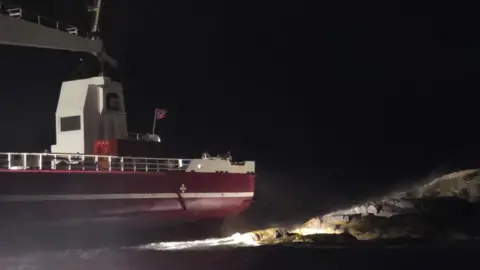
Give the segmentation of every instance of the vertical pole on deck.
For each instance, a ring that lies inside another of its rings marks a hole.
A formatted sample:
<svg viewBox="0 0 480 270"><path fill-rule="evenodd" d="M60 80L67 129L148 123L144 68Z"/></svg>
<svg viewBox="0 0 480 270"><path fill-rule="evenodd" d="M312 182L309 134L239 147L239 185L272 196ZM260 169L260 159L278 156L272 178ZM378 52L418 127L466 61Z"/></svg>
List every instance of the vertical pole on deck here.
<svg viewBox="0 0 480 270"><path fill-rule="evenodd" d="M152 130L152 135L155 134L156 123L157 121L156 112L156 108L154 111L153 125Z"/></svg>
<svg viewBox="0 0 480 270"><path fill-rule="evenodd" d="M23 153L23 159L22 157L23 162L22 160L23 164L23 169L26 170L27 168L27 154L25 153Z"/></svg>

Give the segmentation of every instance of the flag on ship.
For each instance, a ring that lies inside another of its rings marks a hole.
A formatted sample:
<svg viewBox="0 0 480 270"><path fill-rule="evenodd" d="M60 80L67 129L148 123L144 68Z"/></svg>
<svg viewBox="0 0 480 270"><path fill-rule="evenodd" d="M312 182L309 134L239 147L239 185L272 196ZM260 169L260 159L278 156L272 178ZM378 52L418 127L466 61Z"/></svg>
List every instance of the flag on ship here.
<svg viewBox="0 0 480 270"><path fill-rule="evenodd" d="M166 118L167 112L167 110L165 109L160 109L156 108L155 111L155 119L157 120Z"/></svg>

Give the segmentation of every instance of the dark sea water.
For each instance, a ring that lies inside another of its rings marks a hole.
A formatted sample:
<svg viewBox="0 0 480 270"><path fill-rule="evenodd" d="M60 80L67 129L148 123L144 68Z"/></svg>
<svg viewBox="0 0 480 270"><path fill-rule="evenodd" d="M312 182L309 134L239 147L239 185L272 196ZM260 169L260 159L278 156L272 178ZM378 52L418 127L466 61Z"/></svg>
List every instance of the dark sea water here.
<svg viewBox="0 0 480 270"><path fill-rule="evenodd" d="M108 270L131 269L154 269L171 270L193 269L198 270L227 269L231 270L240 269L372 269L465 269L478 266L478 248L472 245L458 246L441 245L416 247L409 246L397 247L358 248L340 247L273 246L269 247L219 247L204 249L163 251L155 250L121 249L66 250L62 251L37 252L13 256L1 257L0 262L0 269L64 269L91 269Z"/></svg>
<svg viewBox="0 0 480 270"><path fill-rule="evenodd" d="M99 234L80 228L66 231L36 231L30 235L26 230L23 234L15 233L0 239L0 270L41 270L81 270L96 270L150 269L175 270L190 269L201 270L224 269L228 270L243 269L347 269L463 269L476 266L479 259L480 243L475 241L448 242L441 239L434 242L427 241L383 243L361 242L361 244L339 245L286 244L271 246L260 246L244 235L237 233L227 237L201 238L192 238L197 240L164 241L166 235L160 235L162 240L155 239L158 235L149 233L138 237L118 237L113 241L113 234L102 239L101 234L107 235L106 230Z"/></svg>
<svg viewBox="0 0 480 270"><path fill-rule="evenodd" d="M132 233L119 232L113 233L113 227L95 227L77 226L60 229L56 227L38 230L15 227L8 230L4 229L0 237L0 270L28 269L63 270L77 269L94 270L152 269L173 270L191 269L200 270L225 269L229 270L240 269L353 269L465 269L476 266L479 259L480 243L475 241L449 242L439 239L434 242L418 241L414 243L407 242L360 245L322 245L288 244L272 246L258 246L249 238L237 233L228 237L197 235L191 226L157 229ZM188 238L179 240L179 235ZM208 229L213 224L208 223Z"/></svg>

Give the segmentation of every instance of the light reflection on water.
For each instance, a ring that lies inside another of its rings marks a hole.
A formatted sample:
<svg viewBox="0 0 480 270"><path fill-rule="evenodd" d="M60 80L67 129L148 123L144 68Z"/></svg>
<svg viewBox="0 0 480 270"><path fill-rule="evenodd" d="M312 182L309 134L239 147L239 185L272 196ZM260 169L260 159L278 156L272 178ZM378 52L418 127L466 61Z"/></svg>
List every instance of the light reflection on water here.
<svg viewBox="0 0 480 270"><path fill-rule="evenodd" d="M231 247L229 248L254 246L259 245L250 237L236 232L234 235L223 238L213 238L191 241L163 242L156 242L138 246L124 247L117 249L104 248L83 250L79 249L73 249L61 251L41 251L4 257L0 257L0 269L15 270L32 270L47 269L44 264L60 266L66 264L75 264L101 258L109 258L121 256L119 251L151 251L194 250L213 249L221 247ZM52 269L59 269L55 267Z"/></svg>
<svg viewBox="0 0 480 270"><path fill-rule="evenodd" d="M158 250L174 250L208 248L212 247L227 246L235 247L242 246L256 246L258 245L250 236L238 233L236 233L230 237L220 238L213 238L201 240L190 241L168 242L158 242L140 246L135 248L141 249Z"/></svg>

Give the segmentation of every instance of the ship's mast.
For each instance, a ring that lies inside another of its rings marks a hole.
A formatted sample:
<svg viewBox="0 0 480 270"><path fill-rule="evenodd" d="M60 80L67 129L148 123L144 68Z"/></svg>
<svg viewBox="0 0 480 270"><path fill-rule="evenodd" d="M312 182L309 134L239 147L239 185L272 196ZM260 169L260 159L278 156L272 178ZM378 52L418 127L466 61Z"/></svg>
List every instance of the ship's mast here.
<svg viewBox="0 0 480 270"><path fill-rule="evenodd" d="M100 40L100 28L99 24L102 5L102 0L96 0L95 2L94 0L94 5L88 10L93 13L92 20L91 32L91 36L92 40ZM101 52L95 53L95 55L99 61L100 65L100 74L98 74L102 76L104 75L105 65L107 63L111 66L116 68L117 66L117 62L107 54L105 54L107 53L103 51Z"/></svg>
<svg viewBox="0 0 480 270"><path fill-rule="evenodd" d="M94 38L98 38L98 35L96 35L99 31L99 22L102 0L97 0L92 11L94 14L93 22L91 32L92 30L92 34L94 34Z"/></svg>

